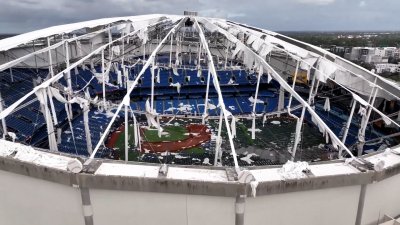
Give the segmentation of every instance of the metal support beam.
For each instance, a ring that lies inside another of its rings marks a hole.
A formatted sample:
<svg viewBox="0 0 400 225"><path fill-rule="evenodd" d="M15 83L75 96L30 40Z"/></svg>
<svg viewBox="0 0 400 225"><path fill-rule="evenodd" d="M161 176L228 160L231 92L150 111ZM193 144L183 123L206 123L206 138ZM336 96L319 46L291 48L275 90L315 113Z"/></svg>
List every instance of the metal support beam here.
<svg viewBox="0 0 400 225"><path fill-rule="evenodd" d="M58 123L56 112L53 99L53 96L49 88L48 87L47 91L49 99L51 110L53 117L54 126L55 125L59 124Z"/></svg>
<svg viewBox="0 0 400 225"><path fill-rule="evenodd" d="M89 102L87 100L84 104L83 109L83 116L85 132L86 140L87 150L90 155L92 152L92 144L90 131L89 124L89 117L88 115L90 110L89 106Z"/></svg>
<svg viewBox="0 0 400 225"><path fill-rule="evenodd" d="M222 142L221 134L222 130L223 118L223 114L222 110L220 110L220 114L218 130L217 134L216 145L215 153L214 166L218 166L217 165L218 160L220 160L220 150Z"/></svg>
<svg viewBox="0 0 400 225"><path fill-rule="evenodd" d="M155 111L154 106L154 89L155 81L154 83L155 77L154 75L155 71L155 64L154 60L152 60L151 69L150 67L151 73L151 88L150 105L151 111ZM149 125L150 127L150 124Z"/></svg>
<svg viewBox="0 0 400 225"><path fill-rule="evenodd" d="M5 118L3 118L1 119L2 125L3 134L3 138L4 140L8 132L7 129L6 122ZM4 111L3 110L3 100L0 92L0 112Z"/></svg>
<svg viewBox="0 0 400 225"><path fill-rule="evenodd" d="M201 42L199 45L198 58L198 62L197 63L199 68L201 65L200 60L201 60L202 46Z"/></svg>
<svg viewBox="0 0 400 225"><path fill-rule="evenodd" d="M367 79L362 75L357 74L349 70L338 64L335 64L342 70L348 72L365 81L371 86L379 88L380 90L385 92L389 95L399 100L399 97L390 92L373 82ZM330 77L324 72L318 69L313 65L300 58L299 58L304 64L308 65L312 68L313 68L320 73L323 74L330 80L347 91L360 98L359 94L356 93L351 90L342 84L338 83L335 79ZM298 58L298 56L292 53L286 49L282 48L281 47L266 41L262 38L262 42L270 46L279 51L283 51L290 55L293 58ZM385 115L380 111L376 108L372 106L369 105L373 110L392 123L398 127L400 127L400 124L396 121L393 120ZM229 23L236 27L240 29L244 29L244 27L243 26L239 26L230 22ZM378 79L379 83L382 84L382 80L379 80L380 77L374 74L371 74L375 76L375 80ZM261 34L265 34L265 32L260 32L253 30L251 30ZM383 81L384 84L387 81ZM363 104L363 101L359 103ZM326 58L325 55L322 57Z"/></svg>
<svg viewBox="0 0 400 225"><path fill-rule="evenodd" d="M172 56L173 46L172 48L173 40L173 35L172 33L170 40L170 49L169 62L169 66L171 69L172 65Z"/></svg>
<svg viewBox="0 0 400 225"><path fill-rule="evenodd" d="M183 23L184 19L180 19L182 20L170 30L164 38L154 50L147 61L146 62L137 76L132 85L125 96L124 99L129 97L131 93L138 83L139 80L146 70L150 65L150 64L159 50L160 50L164 43L171 34L174 33L177 28ZM90 156L90 158L84 163L86 164L90 163L93 158L100 147L104 142L105 138L107 137L108 133L122 108L124 104L122 103L127 101L125 100L121 103L120 103L117 109L107 127L96 146L93 152ZM135 33L140 30L137 30L133 33Z"/></svg>
<svg viewBox="0 0 400 225"><path fill-rule="evenodd" d="M293 97L297 99L302 105L306 107L306 108L316 121L324 127L326 131L335 142L336 143L347 151L351 157L355 158L351 152L337 137L333 132L318 115L313 109L299 94L295 92L279 74L261 57L251 49L239 41L238 38L225 30L209 21L205 18L201 18L201 20L207 22L211 26L212 26L219 32L224 35L230 40L234 40L234 42L253 54L256 59L259 59L264 68L273 75L274 79L277 80L280 85L293 94Z"/></svg>
<svg viewBox="0 0 400 225"><path fill-rule="evenodd" d="M10 67L9 69L11 81L13 83L14 82L14 78L12 68Z"/></svg>
<svg viewBox="0 0 400 225"><path fill-rule="evenodd" d="M46 123L48 138L49 145L49 149L52 151L58 151L57 143L55 135L54 126L54 124L51 113L48 107L48 88L44 88L42 89L38 89L36 93L38 100L39 98L41 111L44 117Z"/></svg>
<svg viewBox="0 0 400 225"><path fill-rule="evenodd" d="M128 130L129 132L128 116L128 105L123 106L125 107L125 138L124 142L125 146L125 162L128 162L128 152L129 148L128 143L129 137ZM136 129L136 127L133 128Z"/></svg>
<svg viewBox="0 0 400 225"><path fill-rule="evenodd" d="M111 28L112 27L108 26L108 32L109 46L108 45L109 49L109 54L111 54L111 53L112 45L111 47L112 43L111 45L112 41L112 39Z"/></svg>
<svg viewBox="0 0 400 225"><path fill-rule="evenodd" d="M122 44L122 54L121 61L121 65L124 65L125 55L125 40L123 39L121 40Z"/></svg>
<svg viewBox="0 0 400 225"><path fill-rule="evenodd" d="M378 88L374 88L371 94L374 93L370 104L368 108L367 115L366 114L364 123L361 124L361 127L359 131L359 136L362 137L362 141L361 139L358 148L358 156L361 156L362 154L363 147L365 143L365 134L369 119L372 111L372 107L375 103L376 97L379 90Z"/></svg>
<svg viewBox="0 0 400 225"><path fill-rule="evenodd" d="M229 42L227 49L226 47L225 56L224 68L226 71L227 67L227 61L228 55L230 48L230 44Z"/></svg>
<svg viewBox="0 0 400 225"><path fill-rule="evenodd" d="M35 55L34 59L35 63L36 72L38 73L37 57L36 55ZM36 52L35 46L35 42L33 39L32 44L34 53L35 52Z"/></svg>
<svg viewBox="0 0 400 225"><path fill-rule="evenodd" d="M366 115L363 115L363 119L361 123L361 126L358 133L359 138L359 142L357 146L358 150L358 154L359 156L362 155L363 148L365 143L365 136L366 128L368 125L369 120L373 105L374 105L378 89L376 85L377 78L375 78L374 86L369 96L368 103L368 110Z"/></svg>
<svg viewBox="0 0 400 225"><path fill-rule="evenodd" d="M278 102L278 106L277 110L279 111L283 111L284 109L284 105L285 93L285 89L281 86L280 85L279 93ZM278 116L279 118L281 114L280 113L276 115Z"/></svg>
<svg viewBox="0 0 400 225"><path fill-rule="evenodd" d="M56 64L57 68L59 66L58 53L57 47L58 49L58 47L63 45L63 43L58 43L56 44L51 46L49 50L52 48L55 50L55 54ZM55 36L54 34L53 39L56 40L56 35ZM56 45L59 44L61 45Z"/></svg>
<svg viewBox="0 0 400 225"><path fill-rule="evenodd" d="M66 72L68 91L68 101L72 100L71 99L71 94L73 93L72 86L71 74L70 70L71 70L69 59L70 61L69 52L69 46L68 42L65 42L65 54L66 66L67 70ZM72 111L72 107L70 103L68 103L68 109L71 116L72 118L73 114Z"/></svg>
<svg viewBox="0 0 400 225"><path fill-rule="evenodd" d="M294 145L291 153L292 155L292 161L294 161L298 145L300 141L300 137L302 126L304 119L306 109L307 108L303 106L302 112L300 118L297 118L296 128L295 133L296 131ZM313 91L316 79L315 75L313 78L312 85L309 92L308 103L309 104L311 104L313 96ZM289 106L288 109L289 111ZM310 69L311 71L311 68ZM293 89L294 91L294 88ZM292 95L291 96L292 98Z"/></svg>
<svg viewBox="0 0 400 225"><path fill-rule="evenodd" d="M371 80L368 79L363 75L358 74L352 71L337 63L334 64L341 70L348 72L353 75L365 81L371 86L375 85L374 84ZM282 51L285 52L294 58L295 58L299 57L293 53L292 53L286 49L282 48L281 47L280 45L269 42L262 39L263 43L264 43L270 46L280 52ZM381 90L385 92L393 97L398 100L400 100L400 98L387 90L379 86L378 86L380 90ZM387 81L382 81L381 77L368 71L370 76L371 75L376 78L378 78L379 83L382 84L387 84ZM230 24L240 29L241 30L249 30L249 28L245 28L244 26L238 25L231 22L227 22ZM255 32L259 34L258 36L266 35L269 36L270 34L252 29L251 28L251 32ZM325 73L315 68L314 66L303 60L303 64L304 63L311 66L321 73L326 75ZM336 82L335 79L328 77L328 79L335 83L336 83L340 86L344 87L344 86ZM325 53L324 55L320 55L323 57L328 60L330 60L325 56L327 56ZM361 67L356 65L353 65L361 69L366 70ZM348 90L350 89L346 88L344 89ZM397 88L397 91L399 91L399 88Z"/></svg>
<svg viewBox="0 0 400 225"><path fill-rule="evenodd" d="M357 102L358 101L353 100L352 105L351 111L347 122L346 125L342 139L343 144L345 144L347 137L349 129L351 124L355 109ZM343 149L340 149L339 152L339 158L343 157L342 156L342 153Z"/></svg>
<svg viewBox="0 0 400 225"><path fill-rule="evenodd" d="M301 135L301 131L304 119L306 109L307 108L303 106L302 113L301 112L301 117L297 120L296 127L296 131L294 144L292 152L292 161L295 161L295 157L298 145L300 141Z"/></svg>
<svg viewBox="0 0 400 225"><path fill-rule="evenodd" d="M311 86L309 90L309 96L307 102L310 105L314 104L313 103L313 92L316 80L316 76L314 75L313 77ZM311 70L311 69L312 68L308 69Z"/></svg>
<svg viewBox="0 0 400 225"><path fill-rule="evenodd" d="M16 108L20 105L28 98L34 94L39 89L48 87L50 84L55 82L62 78L64 74L71 70L73 68L79 65L92 57L92 56L100 53L100 51L106 48L110 45L110 42L99 47L95 50L91 52L60 72L53 77L47 80L36 87L24 96L19 99L10 106L3 110L4 111L0 113L0 119L4 118L12 112ZM111 44L121 40L129 36L135 35L140 29L129 33L113 41ZM148 26L153 26L164 22L168 20L169 19L167 19L156 22ZM4 65L4 64L0 66L0 70L1 72L1 67L5 66ZM64 50L65 52L65 48L61 48ZM85 35L80 36L81 37Z"/></svg>
<svg viewBox="0 0 400 225"><path fill-rule="evenodd" d="M193 63L192 62L192 51L190 43L188 46L189 51L188 49L189 53L189 64Z"/></svg>
<svg viewBox="0 0 400 225"><path fill-rule="evenodd" d="M202 124L205 124L205 120L208 115L208 107L209 93L210 81L211 77L211 73L210 69L208 69L207 84L206 89L206 93L204 106L204 110L202 118Z"/></svg>
<svg viewBox="0 0 400 225"><path fill-rule="evenodd" d="M82 187L80 189L82 205L82 209L84 221L85 225L93 225L94 223L93 214L93 210L90 197L90 192L88 188Z"/></svg>
<svg viewBox="0 0 400 225"><path fill-rule="evenodd" d="M143 61L147 60L146 59L145 57L146 53L146 43L144 43L143 46Z"/></svg>
<svg viewBox="0 0 400 225"><path fill-rule="evenodd" d="M367 184L362 184L361 186L359 198L357 212L355 225L361 225L363 212L365 203L365 199L366 195Z"/></svg>
<svg viewBox="0 0 400 225"><path fill-rule="evenodd" d="M48 52L49 62L49 68L51 76L52 77L54 76L53 65L51 52L50 43L50 39L48 36L47 41L47 43L49 48Z"/></svg>
<svg viewBox="0 0 400 225"><path fill-rule="evenodd" d="M240 169L238 164L236 151L234 146L232 133L229 125L228 116L226 112L227 111L225 105L217 76L214 63L212 59L212 56L206 39L202 29L199 24L196 18L195 19L195 24L199 33L200 38L203 44L207 54L209 66L209 69L211 69L211 74L213 78L214 85L218 95L220 108L224 117L224 118L229 140L235 167L236 172L239 173Z"/></svg>
<svg viewBox="0 0 400 225"><path fill-rule="evenodd" d="M134 114L132 114L134 122L134 129L136 129L137 138L138 142L137 140L137 144L136 148L137 146L140 153L141 151L141 135L140 124L138 123Z"/></svg>
<svg viewBox="0 0 400 225"><path fill-rule="evenodd" d="M260 66L258 73L256 89L253 105L252 116L252 138L254 141L255 137L255 122L256 107L258 99L258 95L260 82L261 77L263 73L263 68L264 67Z"/></svg>
<svg viewBox="0 0 400 225"><path fill-rule="evenodd" d="M40 54L44 54L48 52L50 51L48 50L54 49L56 53L55 55L56 57L56 62L57 66L59 61L58 59L58 55L59 55L57 48L61 46L64 46L68 41L68 43L82 39L89 37L94 34L97 34L105 31L108 29L103 29L101 30L85 34L80 36L67 39L64 39L62 36L62 41L59 42L47 47L38 50L34 52L28 54L21 57L0 65L0 71L4 71L4 70L20 63L32 57L35 57ZM65 49L66 48L62 47L62 51L65 57Z"/></svg>
<svg viewBox="0 0 400 225"><path fill-rule="evenodd" d="M105 83L105 63L104 52L104 48L101 52L101 60L102 64L101 68L102 76L102 88L103 104L104 110L106 110L106 97L105 88L106 90Z"/></svg>
<svg viewBox="0 0 400 225"><path fill-rule="evenodd" d="M235 208L235 225L244 225L245 207L246 197L245 193L238 193L237 197L236 195ZM244 190L243 192L245 192Z"/></svg>
<svg viewBox="0 0 400 225"><path fill-rule="evenodd" d="M295 90L296 81L297 79L298 71L300 63L300 62L298 59L296 66L295 74L293 80L292 79L293 84L292 85L292 89ZM290 94L289 100L288 105L287 107L289 112L291 106L293 97L291 93Z"/></svg>

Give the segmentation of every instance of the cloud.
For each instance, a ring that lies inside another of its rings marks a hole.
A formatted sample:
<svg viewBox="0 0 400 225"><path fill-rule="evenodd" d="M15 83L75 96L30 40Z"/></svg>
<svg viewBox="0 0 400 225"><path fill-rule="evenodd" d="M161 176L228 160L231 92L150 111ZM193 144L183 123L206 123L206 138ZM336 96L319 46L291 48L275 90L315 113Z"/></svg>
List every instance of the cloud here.
<svg viewBox="0 0 400 225"><path fill-rule="evenodd" d="M323 5L327 5L335 2L335 0L294 0L300 3L307 4Z"/></svg>
<svg viewBox="0 0 400 225"><path fill-rule="evenodd" d="M198 11L200 16L219 17L229 19L258 27L276 31L293 30L365 30L400 30L400 18L397 11L400 7L400 0L386 0L384 5L382 1L366 0L255 0L250 1L236 0L142 0L0 0L0 33L17 33L30 31L51 26L107 17L130 16L154 13L162 13L183 15L183 10Z"/></svg>
<svg viewBox="0 0 400 225"><path fill-rule="evenodd" d="M227 18L235 18L246 17L246 14L244 13L228 13Z"/></svg>

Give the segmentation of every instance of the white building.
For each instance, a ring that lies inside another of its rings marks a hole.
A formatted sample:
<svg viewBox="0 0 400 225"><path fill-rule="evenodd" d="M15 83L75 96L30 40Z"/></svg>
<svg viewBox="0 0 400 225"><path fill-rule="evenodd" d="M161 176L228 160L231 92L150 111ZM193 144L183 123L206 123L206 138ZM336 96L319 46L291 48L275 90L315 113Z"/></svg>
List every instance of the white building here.
<svg viewBox="0 0 400 225"><path fill-rule="evenodd" d="M360 56L360 51L361 47L354 47L352 48L346 49L345 58L352 61L356 61L359 60Z"/></svg>
<svg viewBox="0 0 400 225"><path fill-rule="evenodd" d="M400 64L380 63L382 64L378 64L374 65L376 66L376 73L381 74L379 73L388 72L394 73L396 72L400 72Z"/></svg>
<svg viewBox="0 0 400 225"><path fill-rule="evenodd" d="M361 48L360 51L360 60L365 62L368 63L377 63L382 61L382 57L381 57L374 52L376 52L376 48L372 48L368 47L369 48Z"/></svg>
<svg viewBox="0 0 400 225"><path fill-rule="evenodd" d="M376 48L375 51L375 55L383 57L385 57L385 48Z"/></svg>
<svg viewBox="0 0 400 225"><path fill-rule="evenodd" d="M383 48L385 49L385 56L388 57L393 57L395 52L396 50L397 52L397 48L395 47L387 47Z"/></svg>
<svg viewBox="0 0 400 225"><path fill-rule="evenodd" d="M389 57L399 58L400 56L400 49L399 49L395 47L386 47L382 48L382 47L377 48L367 47L354 47L352 48L348 48L344 51L346 52L344 56L346 59L354 61L362 61L368 63L387 63Z"/></svg>
<svg viewBox="0 0 400 225"><path fill-rule="evenodd" d="M400 48L397 48L395 51L394 49L393 56L395 59L399 59L400 57Z"/></svg>

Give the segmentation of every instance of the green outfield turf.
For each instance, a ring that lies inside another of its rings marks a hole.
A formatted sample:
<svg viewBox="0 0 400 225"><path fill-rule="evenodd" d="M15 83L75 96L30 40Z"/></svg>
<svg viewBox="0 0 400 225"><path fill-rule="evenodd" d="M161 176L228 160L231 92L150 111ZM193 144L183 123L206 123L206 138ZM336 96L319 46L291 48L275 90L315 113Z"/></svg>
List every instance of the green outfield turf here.
<svg viewBox="0 0 400 225"><path fill-rule="evenodd" d="M177 141L186 139L188 136L188 131L185 127L179 126L165 126L167 127L163 127L163 133L166 133L161 135L161 137L158 136L158 131L156 130L146 130L143 137L146 141L151 142L171 141Z"/></svg>
<svg viewBox="0 0 400 225"><path fill-rule="evenodd" d="M181 151L181 153L194 154L202 154L206 151L201 147L195 147L185 150Z"/></svg>
<svg viewBox="0 0 400 225"><path fill-rule="evenodd" d="M114 148L118 149L120 156L121 160L125 160L125 151L124 153L125 145L125 136L124 129L120 134L115 144ZM128 141L129 145L132 145L134 142L134 129L133 125L130 125L128 131L128 137L129 137ZM128 151L128 157L129 161L137 161L138 159L139 153L136 151Z"/></svg>

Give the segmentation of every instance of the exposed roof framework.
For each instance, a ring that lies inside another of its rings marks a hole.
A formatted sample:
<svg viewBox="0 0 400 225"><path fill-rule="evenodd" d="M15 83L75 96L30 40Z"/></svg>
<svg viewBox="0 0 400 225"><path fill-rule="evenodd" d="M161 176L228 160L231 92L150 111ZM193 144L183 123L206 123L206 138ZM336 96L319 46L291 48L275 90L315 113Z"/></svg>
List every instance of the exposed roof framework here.
<svg viewBox="0 0 400 225"><path fill-rule="evenodd" d="M66 111L70 111L72 103L78 103L87 113L90 104L96 104L105 109L112 107L105 94L105 79L115 62L128 67L142 60L143 66L135 79L127 82L127 93L116 107L113 117L93 150L91 145L89 128L85 127L88 140L89 163L94 157L106 139L113 124L122 111L125 116L125 122L128 122L129 109L132 93L146 70L150 68L152 76L152 87L149 105L143 114L157 126L157 120L162 116L154 108L154 89L155 71L157 67L156 56L162 52L170 55L169 67L174 70L178 64L178 53L185 53L191 44L197 47L196 54L205 56L208 73L204 115L197 116L204 121L207 117L208 94L211 82L217 93L220 112L219 121L219 131L216 152L217 157L221 141L221 127L224 123L227 132L236 170L240 170L237 160L233 139L235 135L232 127L236 119L225 105L223 95L216 70L216 57L225 59L225 69L228 59L240 62L242 66L257 73L257 81L255 99L257 99L261 76L267 76L269 81L273 79L280 84L283 93L288 92L290 96L290 104L286 109L280 108L278 113L286 113L297 119L295 143L292 150L293 160L299 140L305 113L308 112L319 129L339 152L341 158L344 150L350 157L356 158L345 144L347 133L357 104L364 109L363 122L358 134L360 142L365 142L365 130L372 112L379 114L386 124L393 124L400 127L398 123L376 108L374 104L377 98L391 100L400 98L400 89L396 84L335 56L319 48L275 33L220 19L163 15L147 15L145 16L111 18L58 26L32 32L6 39L0 41L0 51L6 52L15 49L32 45L44 39L44 44L35 51L7 61L0 65L0 71L20 66L30 58L48 54L44 60L50 72L49 78L29 91L26 95L7 107L0 107L0 118L2 122L3 131L6 130L5 118L17 110L32 96L36 96L45 109L45 113L51 151L57 149L53 125L55 120L51 96L56 95L54 88L58 80L66 77L68 85L64 88ZM346 126L345 135L341 140L315 111L314 100L318 90L318 86L328 82L333 83L350 93L353 99L352 109ZM103 79L103 93L102 102L95 102L88 98L83 98L78 93L73 91L70 83L71 79L70 71L78 67L84 67L94 61L101 63L101 73L96 76L99 80ZM284 55L296 65L294 80L291 86L271 64L271 53L279 53ZM296 78L300 69L306 70L308 76L312 81L309 98L305 99L295 91ZM79 46L81 41L88 41L92 45L86 54L70 55L68 46L73 44ZM247 117L252 119L252 137L255 137L255 118L264 115L257 115L255 109L257 102L253 106L253 113ZM52 52L60 48L65 52L63 60L53 61ZM292 112L302 108L301 117L295 116ZM54 72L54 67L61 65L63 69ZM136 60L127 59L129 55L134 55ZM292 100L296 100L300 105L292 105ZM75 35L82 29L87 33ZM173 64L172 60L173 53L177 54ZM129 143L125 142L126 155ZM186 37L186 33L190 33L194 36ZM143 54L143 58L138 60L139 54ZM61 35L61 39L54 38ZM199 63L198 70L202 69ZM48 94L50 103L47 103Z"/></svg>

